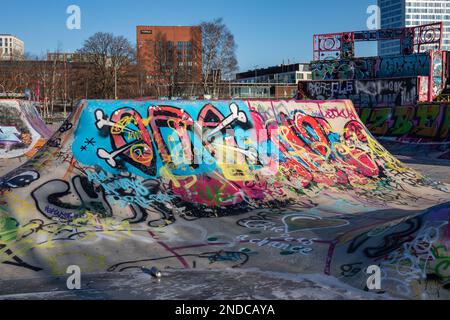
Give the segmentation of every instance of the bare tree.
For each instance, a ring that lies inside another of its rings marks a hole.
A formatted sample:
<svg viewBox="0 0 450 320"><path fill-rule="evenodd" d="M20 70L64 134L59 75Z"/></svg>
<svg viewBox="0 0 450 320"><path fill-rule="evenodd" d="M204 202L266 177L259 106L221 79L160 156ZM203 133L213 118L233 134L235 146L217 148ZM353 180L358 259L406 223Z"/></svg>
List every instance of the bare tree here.
<svg viewBox="0 0 450 320"><path fill-rule="evenodd" d="M117 82L123 77L126 71L125 67L135 61L135 49L129 41L122 36L115 36L111 33L104 33L100 32L95 34L85 41L83 48L77 51L79 54L84 55L87 60L92 63L94 67L91 71L89 83L94 87L94 92L98 95L104 98L111 98L115 95Z"/></svg>
<svg viewBox="0 0 450 320"><path fill-rule="evenodd" d="M205 94L209 93L208 87L212 82L214 91L221 79L226 78L231 79L231 77L238 69L238 64L236 56L236 51L237 47L233 35L225 24L221 17L210 22L202 22L200 26L202 30L203 56L203 80L204 92Z"/></svg>
<svg viewBox="0 0 450 320"><path fill-rule="evenodd" d="M154 69L152 74L153 82L156 86L157 94L158 96L165 95L172 95L173 91L173 86L175 79L176 66L175 51L173 42L167 40L166 35L159 32L158 33L155 38L154 46L153 51L154 52L153 56L154 62L153 60Z"/></svg>

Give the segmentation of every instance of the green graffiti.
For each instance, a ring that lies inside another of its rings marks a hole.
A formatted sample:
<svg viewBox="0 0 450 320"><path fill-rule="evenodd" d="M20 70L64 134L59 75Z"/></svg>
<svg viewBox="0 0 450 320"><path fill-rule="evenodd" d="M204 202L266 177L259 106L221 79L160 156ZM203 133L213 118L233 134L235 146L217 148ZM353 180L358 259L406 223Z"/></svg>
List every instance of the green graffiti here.
<svg viewBox="0 0 450 320"><path fill-rule="evenodd" d="M450 107L448 104L445 108L444 113L444 117L442 120L439 137L441 139L446 139L450 138Z"/></svg>
<svg viewBox="0 0 450 320"><path fill-rule="evenodd" d="M391 113L391 108L373 108L372 111L369 121L367 122L367 126L371 133L377 135L385 135L388 133L389 127L388 121L390 117Z"/></svg>
<svg viewBox="0 0 450 320"><path fill-rule="evenodd" d="M362 122L367 124L369 118L372 110L371 108L362 108L358 110L359 115Z"/></svg>
<svg viewBox="0 0 450 320"><path fill-rule="evenodd" d="M1 218L0 216L0 242L7 242L11 241L16 240L19 226L19 223L14 218L2 216Z"/></svg>
<svg viewBox="0 0 450 320"><path fill-rule="evenodd" d="M439 127L438 118L440 111L440 105L420 105L417 109L416 118L418 122L415 131L415 135L422 137L428 137L432 138L437 136L438 131Z"/></svg>
<svg viewBox="0 0 450 320"><path fill-rule="evenodd" d="M379 108L364 108L356 109L362 121L374 136L402 136L414 138L429 138L435 140L448 140L450 137L450 105L442 104L426 104L414 106L403 106Z"/></svg>
<svg viewBox="0 0 450 320"><path fill-rule="evenodd" d="M395 135L404 135L410 133L413 128L414 108L415 107L397 107L396 109L395 107L394 115L395 121L393 126L390 130L390 134Z"/></svg>

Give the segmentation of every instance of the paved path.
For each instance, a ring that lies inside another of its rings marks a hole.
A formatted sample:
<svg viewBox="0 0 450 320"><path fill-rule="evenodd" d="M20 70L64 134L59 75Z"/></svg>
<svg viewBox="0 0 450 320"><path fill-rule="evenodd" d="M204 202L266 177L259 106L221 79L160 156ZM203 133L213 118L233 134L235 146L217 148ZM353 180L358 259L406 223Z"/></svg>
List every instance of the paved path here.
<svg viewBox="0 0 450 320"><path fill-rule="evenodd" d="M285 274L276 274L251 271L175 271L164 271L161 279L157 279L138 270L126 273L108 273L82 277L82 290L69 291L66 287L64 278L50 279L24 279L12 281L0 281L0 300L6 300L49 299L54 300L76 299L99 300L111 299L168 300L230 300L276 299L287 300L307 300L330 299L337 300L360 299L389 299L388 294L378 294L362 291L341 283L334 278L322 275L302 276L292 276Z"/></svg>
<svg viewBox="0 0 450 320"><path fill-rule="evenodd" d="M434 159L431 157L427 157L421 156L415 157L395 155L397 158L408 166L420 172L428 177L441 182L446 183L450 183L450 160L444 160Z"/></svg>

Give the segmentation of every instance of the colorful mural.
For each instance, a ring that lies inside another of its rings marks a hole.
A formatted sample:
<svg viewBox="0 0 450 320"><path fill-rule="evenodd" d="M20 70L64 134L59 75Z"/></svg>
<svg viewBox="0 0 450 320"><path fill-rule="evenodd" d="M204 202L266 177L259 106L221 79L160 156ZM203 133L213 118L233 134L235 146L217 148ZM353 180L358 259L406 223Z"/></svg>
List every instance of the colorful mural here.
<svg viewBox="0 0 450 320"><path fill-rule="evenodd" d="M418 78L396 78L392 79L364 80L342 80L336 81L332 80L322 81L307 81L298 83L299 99L329 100L342 99L350 99L358 107L367 107L369 108L383 106L395 106L412 105L416 103L418 99Z"/></svg>
<svg viewBox="0 0 450 320"><path fill-rule="evenodd" d="M0 158L11 158L23 156L31 157L37 150L45 144L46 140L50 138L51 133L40 117L35 107L32 103L26 101L12 100L0 100Z"/></svg>
<svg viewBox="0 0 450 320"><path fill-rule="evenodd" d="M433 181L406 167L385 150L366 129L350 101L83 101L52 139L58 139L58 144L48 144L24 165L0 179L0 279L63 275L68 265L76 264L85 272L124 272L150 265L160 268L204 269L249 268L288 273L324 273L364 290L366 267L374 264L383 266L383 289L393 295L417 298L416 289L427 285L426 275L433 274L441 289L440 297L448 296L445 285L450 273L445 264L448 260L450 190L448 185ZM413 258L417 248L426 245L429 262L426 266L412 259L407 273L399 272L398 267Z"/></svg>
<svg viewBox="0 0 450 320"><path fill-rule="evenodd" d="M432 103L428 104L421 104L414 106L380 107L376 108L359 108L358 112L362 120L374 136L388 138L390 137L400 141L420 141L424 143L428 142L446 142L450 140L450 104L440 103Z"/></svg>
<svg viewBox="0 0 450 320"><path fill-rule="evenodd" d="M343 32L327 34L316 34L313 38L313 59L317 61L322 60L345 59L355 57L355 42L380 41L388 40L393 41L398 41L399 47L399 54L406 55L410 55L423 52L426 46L435 48L441 51L442 45L442 38L444 30L444 24L440 22L417 26L385 29L378 29L349 32Z"/></svg>
<svg viewBox="0 0 450 320"><path fill-rule="evenodd" d="M312 80L369 80L401 77L405 78L423 76L429 76L432 64L432 60L429 53L419 53L421 54L407 55L382 56L334 60L315 61L311 62Z"/></svg>

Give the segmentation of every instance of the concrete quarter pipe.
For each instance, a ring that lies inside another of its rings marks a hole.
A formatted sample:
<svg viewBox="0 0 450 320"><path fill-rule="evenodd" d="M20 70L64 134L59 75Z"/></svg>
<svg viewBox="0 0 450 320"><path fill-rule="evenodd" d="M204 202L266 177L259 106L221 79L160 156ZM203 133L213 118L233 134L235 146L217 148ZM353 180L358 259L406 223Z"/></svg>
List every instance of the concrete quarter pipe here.
<svg viewBox="0 0 450 320"><path fill-rule="evenodd" d="M41 118L33 103L27 101L13 100L0 100L0 158L12 158L24 156L30 157L34 155L37 150L45 144L46 140L50 138L51 133Z"/></svg>
<svg viewBox="0 0 450 320"><path fill-rule="evenodd" d="M298 274L327 274L362 290L366 288L368 265L379 265L382 270L383 291L400 297L425 298L448 297L450 277L449 186L433 181L406 167L385 150L364 127L350 101L83 101L54 136L60 142L48 144L24 165L1 178L0 217L0 280L63 275L68 265L78 265L84 273L107 272L122 272L150 265L165 269L214 269L239 268Z"/></svg>

